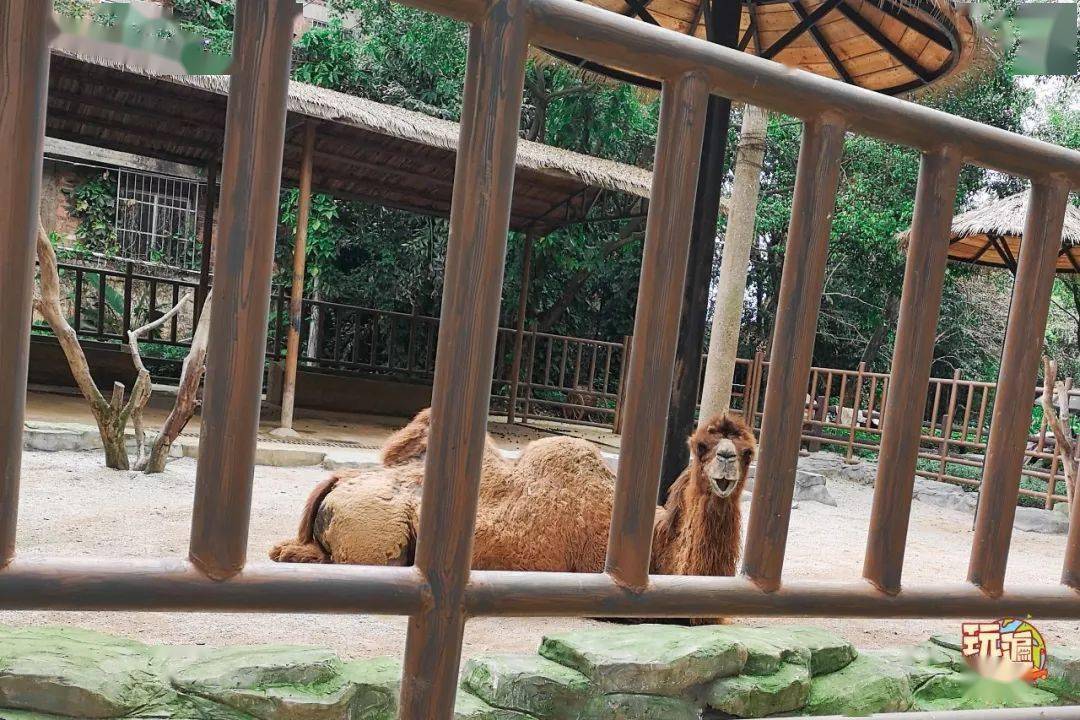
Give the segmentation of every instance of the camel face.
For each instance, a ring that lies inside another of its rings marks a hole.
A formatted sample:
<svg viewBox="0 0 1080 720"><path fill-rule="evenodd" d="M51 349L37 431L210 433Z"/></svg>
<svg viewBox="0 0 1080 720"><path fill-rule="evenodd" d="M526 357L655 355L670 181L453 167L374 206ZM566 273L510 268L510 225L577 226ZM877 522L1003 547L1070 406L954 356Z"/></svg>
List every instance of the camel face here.
<svg viewBox="0 0 1080 720"><path fill-rule="evenodd" d="M699 489L703 492L707 492L722 500L738 495L743 486L756 449L752 433L739 419L728 415L716 417L699 427L691 438L693 461L704 471L697 474L708 486Z"/></svg>

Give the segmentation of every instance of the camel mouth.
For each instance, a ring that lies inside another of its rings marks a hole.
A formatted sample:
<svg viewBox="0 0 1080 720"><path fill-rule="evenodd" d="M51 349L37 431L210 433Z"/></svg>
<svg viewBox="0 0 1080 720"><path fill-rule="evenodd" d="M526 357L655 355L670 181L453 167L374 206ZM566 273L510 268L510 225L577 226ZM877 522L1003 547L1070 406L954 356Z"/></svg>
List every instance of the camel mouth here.
<svg viewBox="0 0 1080 720"><path fill-rule="evenodd" d="M722 499L729 497L735 490L738 484L738 478L723 478L709 477L710 488L714 495Z"/></svg>

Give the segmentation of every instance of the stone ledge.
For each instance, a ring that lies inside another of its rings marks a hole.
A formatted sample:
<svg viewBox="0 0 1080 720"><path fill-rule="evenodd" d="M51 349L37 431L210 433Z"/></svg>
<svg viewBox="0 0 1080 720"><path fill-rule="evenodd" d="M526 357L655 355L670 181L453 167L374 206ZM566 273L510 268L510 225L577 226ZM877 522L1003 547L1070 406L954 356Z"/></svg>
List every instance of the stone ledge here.
<svg viewBox="0 0 1080 720"><path fill-rule="evenodd" d="M938 637L914 647L858 652L845 639L815 627L775 627L637 625L545 637L540 654L480 656L465 663L454 720L697 720L703 717L762 717L778 714L865 714L903 710L939 710L1064 705L1080 700L1080 650L1052 649L1049 679L1034 687L1021 683L992 683L972 675L952 638ZM58 718L266 720L394 720L400 683L401 663L391 657L345 662L326 649L292 646L207 647L155 646L74 628L37 627L24 629L0 628L0 717L4 720L54 720Z"/></svg>

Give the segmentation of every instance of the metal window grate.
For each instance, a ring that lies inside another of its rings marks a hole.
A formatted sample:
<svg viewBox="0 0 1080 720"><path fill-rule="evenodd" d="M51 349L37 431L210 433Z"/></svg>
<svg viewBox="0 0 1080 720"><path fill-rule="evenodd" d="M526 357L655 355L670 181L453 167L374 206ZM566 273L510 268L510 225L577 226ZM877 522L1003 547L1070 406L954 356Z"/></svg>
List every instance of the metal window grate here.
<svg viewBox="0 0 1080 720"><path fill-rule="evenodd" d="M115 221L119 256L124 259L157 262L189 270L198 270L201 262L201 244L197 236L199 200L201 187L198 181L157 174L121 169L118 173Z"/></svg>

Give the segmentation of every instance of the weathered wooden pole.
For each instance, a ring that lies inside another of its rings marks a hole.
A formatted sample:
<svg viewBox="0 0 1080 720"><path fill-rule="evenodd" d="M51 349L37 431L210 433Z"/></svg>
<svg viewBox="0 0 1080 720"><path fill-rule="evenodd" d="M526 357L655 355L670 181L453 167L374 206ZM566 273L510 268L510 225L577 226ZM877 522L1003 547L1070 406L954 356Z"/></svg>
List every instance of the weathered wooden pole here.
<svg viewBox="0 0 1080 720"><path fill-rule="evenodd" d="M453 717L465 620L465 594L470 571L483 449L485 442L515 169L515 161L531 18L522 0L494 0L471 27L446 257L444 287L432 394L431 425L414 570L424 578L427 587L425 605L409 620L398 713L402 720L449 720Z"/></svg>
<svg viewBox="0 0 1080 720"><path fill-rule="evenodd" d="M227 111L222 171L222 200L215 262L216 270L198 463L189 555L193 564L213 579L225 579L239 572L245 563L269 310L275 231L277 222L293 24L298 8L294 0L244 1L236 5L234 62Z"/></svg>
<svg viewBox="0 0 1080 720"><path fill-rule="evenodd" d="M515 422L515 415L518 392L521 360L525 330L524 330L527 308L531 269L531 263L535 238L535 232L531 231L525 234L521 275L521 288L519 294L518 312L516 321L514 349L511 370L507 418L507 422L511 424ZM527 383L531 383L531 378L527 378Z"/></svg>
<svg viewBox="0 0 1080 720"><path fill-rule="evenodd" d="M844 127L840 117L828 116L805 122L800 152L771 351L760 442L760 451L749 520L742 572L764 590L775 591L780 585L805 408L805 398L824 283L828 247L844 140Z"/></svg>
<svg viewBox="0 0 1080 720"><path fill-rule="evenodd" d="M0 568L8 563L14 554L23 439L37 234L40 220L39 205L49 67L49 46L55 28L51 18L51 3L40 0L10 0L0 3L0 139L0 196L6 205L0 215L0 410Z"/></svg>
<svg viewBox="0 0 1080 720"><path fill-rule="evenodd" d="M296 435L293 424L300 338L306 259L306 247L311 201L313 164L316 135L316 123L309 121L305 124L302 156L300 170L297 221L294 243L293 274L289 302L289 319L287 332L286 355L282 388L281 411L279 428L273 432L279 435Z"/></svg>
<svg viewBox="0 0 1080 720"><path fill-rule="evenodd" d="M725 171L725 159L732 103L726 96L710 95L693 215L692 240L681 309L660 482L659 501L664 502L669 488L689 462L687 439L694 429L700 377L710 282L716 243L717 225ZM707 38L712 42L731 49L737 45L742 5L740 0L701 0L707 4L706 23Z"/></svg>
<svg viewBox="0 0 1080 720"><path fill-rule="evenodd" d="M1001 595L1003 587L1024 457L1058 253L1061 248L1062 231L1069 188L1066 182L1035 181L1032 185L1001 359L998 382L985 458L982 486L967 579L991 596Z"/></svg>
<svg viewBox="0 0 1080 720"><path fill-rule="evenodd" d="M701 77L691 74L664 83L652 191L646 228L637 306L635 317L633 349L625 370L625 398L621 412L623 437L605 568L618 584L634 590L642 590L648 583L655 505L664 448L663 435L675 361L675 337L688 256L692 242L692 217L688 214L698 174L704 128L707 124L708 90Z"/></svg>
<svg viewBox="0 0 1080 720"><path fill-rule="evenodd" d="M210 287L210 279L213 256L213 239L218 189L217 185L218 173L218 163L214 161L207 165L207 192L202 231L202 241L199 283L194 311L194 324L197 325L202 312L202 308L209 293Z"/></svg>
<svg viewBox="0 0 1080 720"><path fill-rule="evenodd" d="M882 419L883 433L863 573L864 577L881 590L895 594L900 588L916 466L924 415L949 247L948 239L962 159L952 147L940 151L923 155L917 189L913 221L908 248L891 374L891 384Z"/></svg>

